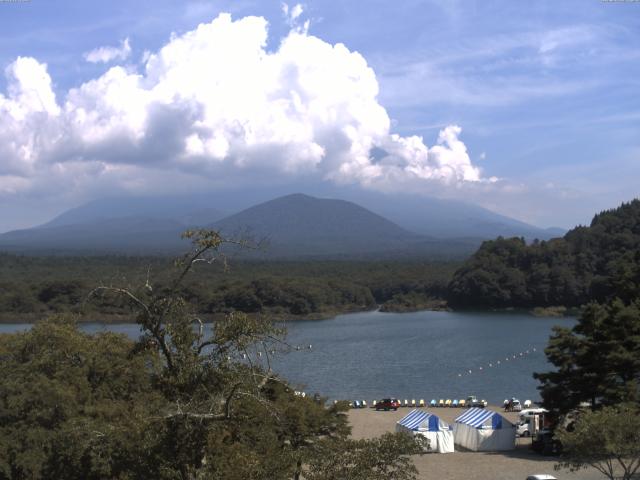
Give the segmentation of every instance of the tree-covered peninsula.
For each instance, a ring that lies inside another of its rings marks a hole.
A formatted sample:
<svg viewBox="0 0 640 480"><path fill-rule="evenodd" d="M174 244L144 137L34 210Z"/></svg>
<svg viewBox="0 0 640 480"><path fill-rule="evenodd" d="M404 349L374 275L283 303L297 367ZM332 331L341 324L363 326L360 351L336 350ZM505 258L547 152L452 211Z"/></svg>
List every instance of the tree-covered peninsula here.
<svg viewBox="0 0 640 480"><path fill-rule="evenodd" d="M591 301L607 301L617 297L626 302L637 297L640 290L640 200L636 199L615 209L604 211L596 215L589 226L578 226L567 233L564 237L545 241L535 241L528 245L522 238L501 238L483 243L479 250L455 273L448 290L449 305L460 308L527 308L556 306L577 307Z"/></svg>

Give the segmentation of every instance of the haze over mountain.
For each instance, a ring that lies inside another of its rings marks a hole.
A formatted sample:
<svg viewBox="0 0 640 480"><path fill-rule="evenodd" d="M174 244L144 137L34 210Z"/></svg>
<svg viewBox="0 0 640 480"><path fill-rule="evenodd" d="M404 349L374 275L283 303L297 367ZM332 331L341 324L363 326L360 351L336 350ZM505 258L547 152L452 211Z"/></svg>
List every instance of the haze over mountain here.
<svg viewBox="0 0 640 480"><path fill-rule="evenodd" d="M550 238L563 235L567 231L560 228L541 228L494 212L480 206L452 199L444 199L406 194L384 195L374 192L343 189L338 197L353 201L391 220L409 231L438 238L472 238L491 239L501 236L509 237L513 236L524 237L529 240Z"/></svg>
<svg viewBox="0 0 640 480"><path fill-rule="evenodd" d="M190 227L206 226L222 230L226 235L249 234L258 239L267 238L270 246L259 256L276 257L329 256L350 257L378 255L427 256L433 255L462 256L470 253L485 239L499 236L523 236L527 238L550 238L551 232L494 213L480 207L449 200L408 196L360 195L361 205L345 200L321 199L301 194L287 195L242 208L252 200L266 196L268 192L256 191L246 196L215 194L204 196L126 198L97 200L67 211L39 227L0 234L0 248L11 251L155 253L175 253L184 250L187 244L179 238L182 231ZM239 212L225 216L218 207ZM342 193L349 198L349 192L346 188Z"/></svg>
<svg viewBox="0 0 640 480"><path fill-rule="evenodd" d="M119 218L100 218L82 223L44 226L31 229L11 231L0 236L0 250L24 253L76 254L120 253L133 254L172 254L186 249L188 245L179 237L185 229L185 225L179 222L167 219L158 219L147 217L130 216Z"/></svg>
<svg viewBox="0 0 640 480"><path fill-rule="evenodd" d="M199 196L186 196L180 197L168 196L166 197L134 197L106 198L89 202L78 207L66 211L39 227L46 228L68 225L87 224L95 223L104 219L117 219L133 217L170 220L185 225L201 225L219 220L226 215L221 210L209 207L205 200Z"/></svg>

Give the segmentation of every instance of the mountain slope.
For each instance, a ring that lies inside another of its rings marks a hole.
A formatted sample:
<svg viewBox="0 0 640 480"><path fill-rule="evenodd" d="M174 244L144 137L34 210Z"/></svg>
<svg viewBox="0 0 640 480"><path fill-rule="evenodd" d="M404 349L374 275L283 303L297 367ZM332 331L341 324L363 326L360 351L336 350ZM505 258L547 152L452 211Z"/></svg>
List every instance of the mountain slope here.
<svg viewBox="0 0 640 480"><path fill-rule="evenodd" d="M386 194L347 187L325 186L321 188L311 185L303 187L305 192L316 197L337 198L355 203L382 216L408 231L435 238L463 238L492 239L498 236L521 236L531 240L535 238L546 239L563 235L567 231L560 229L543 229L496 213L479 206L455 200L406 194ZM93 201L63 213L43 226L57 226L93 222L101 218L119 218L131 216L173 220L190 225L207 225L224 218L223 212L237 212L266 201L283 196L282 189L257 189L233 191L218 191L197 195L117 198L105 198ZM194 215L195 211L209 210L207 214Z"/></svg>
<svg viewBox="0 0 640 480"><path fill-rule="evenodd" d="M65 212L40 227L0 234L0 249L15 251L61 251L91 253L110 252L133 253L175 253L184 250L186 244L178 239L179 233L187 228L207 225L224 229L227 234L235 234L249 228L256 237L269 237L271 241L268 256L370 256L380 253L408 258L418 256L458 257L470 255L483 241L497 236L547 239L562 232L555 229L544 230L463 202L402 194L390 195L353 189L332 187L330 194L310 188L317 196L339 198L344 200L324 200L301 194L289 195L272 200L274 191L257 189L250 191L218 191L205 195L108 198L93 201ZM221 210L241 212L225 218Z"/></svg>
<svg viewBox="0 0 640 480"><path fill-rule="evenodd" d="M40 227L46 228L70 225L93 224L104 219L139 218L145 218L157 220L170 220L187 226L198 225L204 225L219 220L226 215L218 209L211 207L208 199L198 196L187 196L177 197L166 196L162 197L134 197L104 198L92 201L80 206L66 211Z"/></svg>
<svg viewBox="0 0 640 480"><path fill-rule="evenodd" d="M210 226L219 230L226 236L250 235L257 239L267 238L269 244L267 251L269 255L284 256L313 255L339 255L397 251L406 249L420 242L424 238L401 228L385 218L351 202L331 199L320 199L301 194L291 194L249 208L215 223Z"/></svg>
<svg viewBox="0 0 640 480"><path fill-rule="evenodd" d="M212 208L201 197L159 197L137 198L106 198L94 201L65 212L46 223L34 228L13 231L0 235L0 248L6 251L18 252L57 253L84 253L173 254L184 251L188 246L188 242L181 240L180 235L187 228L204 226L225 216L219 210Z"/></svg>
<svg viewBox="0 0 640 480"><path fill-rule="evenodd" d="M357 198L357 203L382 215L403 228L416 233L438 238L463 238L492 239L498 236L511 237L516 236L532 240L536 238L544 240L563 235L567 231L562 229L544 229L494 212L480 206L456 200L403 194L393 194L383 195L370 192L359 192L353 196L346 194L339 198L352 199Z"/></svg>
<svg viewBox="0 0 640 480"><path fill-rule="evenodd" d="M99 219L93 222L69 225L42 227L24 230L17 230L0 235L0 248L5 251L20 252L57 253L111 253L152 254L173 253L184 250L189 245L179 237L186 227L180 222L142 217L126 217L111 219Z"/></svg>

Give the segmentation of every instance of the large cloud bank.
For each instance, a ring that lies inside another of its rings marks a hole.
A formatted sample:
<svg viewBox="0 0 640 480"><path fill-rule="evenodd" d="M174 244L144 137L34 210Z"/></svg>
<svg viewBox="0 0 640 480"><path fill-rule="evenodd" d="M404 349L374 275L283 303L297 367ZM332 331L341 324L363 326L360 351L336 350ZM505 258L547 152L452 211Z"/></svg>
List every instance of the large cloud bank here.
<svg viewBox="0 0 640 480"><path fill-rule="evenodd" d="M5 95L0 94L0 196L24 193L54 184L67 190L80 190L103 184L133 190L148 188L151 181L159 188L188 178L219 182L232 178L240 182L309 177L388 190L411 188L429 190L430 185L457 185L468 182L484 182L480 170L472 164L457 126L449 126L441 131L435 146L427 147L420 136L405 137L392 133L389 115L377 101L378 87L375 74L360 53L350 51L342 44L332 45L307 33L306 29L293 29L274 52L267 50L268 25L264 18L248 17L235 21L227 14L171 40L156 53L146 54L141 65L113 66L102 75L56 97L46 66L33 58L21 57L6 68L8 86Z"/></svg>

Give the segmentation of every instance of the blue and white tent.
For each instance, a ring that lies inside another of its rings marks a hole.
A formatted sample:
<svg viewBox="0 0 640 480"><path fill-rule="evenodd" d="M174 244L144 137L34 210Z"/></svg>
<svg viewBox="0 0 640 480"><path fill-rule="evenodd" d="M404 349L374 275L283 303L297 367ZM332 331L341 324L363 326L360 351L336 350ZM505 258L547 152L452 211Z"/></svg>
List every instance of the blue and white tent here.
<svg viewBox="0 0 640 480"><path fill-rule="evenodd" d="M419 435L427 439L427 451L442 453L449 453L454 451L454 439L453 432L450 426L435 415L424 411L416 410L412 410L409 414L396 423L396 432L403 432L414 435Z"/></svg>
<svg viewBox="0 0 640 480"><path fill-rule="evenodd" d="M515 425L507 420L498 413L494 411L481 408L471 408L455 419L453 430L454 432L455 443L465 448L475 451L495 451L510 450L515 448L515 444L516 432Z"/></svg>

